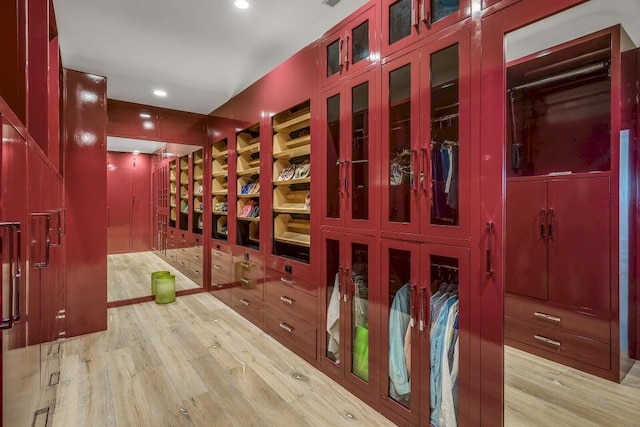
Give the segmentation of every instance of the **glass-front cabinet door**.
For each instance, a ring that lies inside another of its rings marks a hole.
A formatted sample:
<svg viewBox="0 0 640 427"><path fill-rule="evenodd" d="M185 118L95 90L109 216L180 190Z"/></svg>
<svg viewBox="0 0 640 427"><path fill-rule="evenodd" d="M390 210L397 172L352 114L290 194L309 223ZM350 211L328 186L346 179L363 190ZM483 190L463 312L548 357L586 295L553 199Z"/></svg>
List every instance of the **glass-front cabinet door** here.
<svg viewBox="0 0 640 427"><path fill-rule="evenodd" d="M343 121L344 99L342 88L338 87L324 93L322 99L321 124L322 175L326 181L322 191L322 225L344 226L345 222L343 205L345 201L344 159L346 154L343 142L345 125Z"/></svg>
<svg viewBox="0 0 640 427"><path fill-rule="evenodd" d="M382 316L381 320L382 334L381 350L384 376L382 380L383 414L395 420L400 416L414 425L418 424L420 397L419 355L418 313L417 309L418 289L420 278L420 243L383 239L381 245L381 298Z"/></svg>
<svg viewBox="0 0 640 427"><path fill-rule="evenodd" d="M375 31L377 22L375 4L342 26L336 29L323 39L321 47L323 60L321 69L323 86L330 85L348 74L354 75L377 61L377 44L378 38Z"/></svg>
<svg viewBox="0 0 640 427"><path fill-rule="evenodd" d="M374 200L372 196L372 185L376 174L372 157L373 153L377 152L377 137L379 133L375 131L378 121L378 112L371 108L376 98L376 90L378 83L377 72L373 70L349 81L345 88L345 95L347 100L348 114L345 130L349 136L343 140L347 143L343 150L346 152L346 158L344 162L346 197L345 207L347 211L345 215L348 227L373 229L377 211L374 205Z"/></svg>
<svg viewBox="0 0 640 427"><path fill-rule="evenodd" d="M352 235L335 232L322 232L323 268L323 321L324 331L321 348L321 361L329 373L339 378L343 378L373 395L377 387L378 359L375 355L379 352L379 342L373 338L377 336L375 310L370 310L370 301L375 301L380 288L373 286L377 281L377 270L374 263L375 250L374 237Z"/></svg>
<svg viewBox="0 0 640 427"><path fill-rule="evenodd" d="M436 32L458 21L470 16L470 0L384 0L382 7L383 38L382 43L382 57L386 56Z"/></svg>
<svg viewBox="0 0 640 427"><path fill-rule="evenodd" d="M382 221L382 231L419 233L419 184L417 173L419 166L418 162L419 140L419 52L415 51L382 66L382 125L381 176L383 189L382 202Z"/></svg>
<svg viewBox="0 0 640 427"><path fill-rule="evenodd" d="M387 373L383 381L383 412L395 420L400 417L415 425L448 426L471 425L469 418L469 274L468 270L469 250L464 248L383 239L381 246L382 276L383 335L382 345L384 369Z"/></svg>
<svg viewBox="0 0 640 427"><path fill-rule="evenodd" d="M420 154L421 230L423 234L451 237L469 237L469 203L470 115L469 105L470 93L470 37L467 27L463 31L428 45L422 49L421 80L421 117L420 121L421 143Z"/></svg>

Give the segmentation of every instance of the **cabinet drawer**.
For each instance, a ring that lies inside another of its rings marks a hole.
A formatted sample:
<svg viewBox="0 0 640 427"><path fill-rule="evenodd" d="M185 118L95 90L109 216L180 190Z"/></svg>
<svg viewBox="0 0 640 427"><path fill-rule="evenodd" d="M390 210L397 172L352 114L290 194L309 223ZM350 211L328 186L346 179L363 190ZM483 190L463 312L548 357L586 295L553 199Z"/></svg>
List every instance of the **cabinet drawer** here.
<svg viewBox="0 0 640 427"><path fill-rule="evenodd" d="M256 324L261 325L263 324L264 309L264 301L255 297L254 295L238 288L231 289L231 296L230 303L232 308L246 318Z"/></svg>
<svg viewBox="0 0 640 427"><path fill-rule="evenodd" d="M182 253L178 253L177 256L175 267L186 275L187 273L188 275L190 262L188 257L187 257Z"/></svg>
<svg viewBox="0 0 640 427"><path fill-rule="evenodd" d="M211 278L212 288L213 290L237 287L237 286L233 281L230 275L224 276L216 274L212 274Z"/></svg>
<svg viewBox="0 0 640 427"><path fill-rule="evenodd" d="M278 307L284 311L299 318L313 326L316 322L316 297L308 294L278 281L268 280L265 286L266 301L271 304Z"/></svg>
<svg viewBox="0 0 640 427"><path fill-rule="evenodd" d="M235 282L238 287L252 294L255 298L259 298L260 300L264 300L264 270L262 265L247 261L239 261L235 263Z"/></svg>
<svg viewBox="0 0 640 427"><path fill-rule="evenodd" d="M211 255L212 265L215 263L222 265L225 265L230 267L232 263L232 255L229 253L216 249L212 249L211 251Z"/></svg>
<svg viewBox="0 0 640 427"><path fill-rule="evenodd" d="M212 275L216 275L226 279L224 280L232 281L233 276L231 273L231 262L228 262L217 259L212 258L211 271Z"/></svg>
<svg viewBox="0 0 640 427"><path fill-rule="evenodd" d="M316 285L311 282L297 278L287 274L284 274L275 270L267 268L266 271L266 280L269 284L277 282L281 283L291 288L294 288L308 293L312 295L316 295Z"/></svg>
<svg viewBox="0 0 640 427"><path fill-rule="evenodd" d="M505 337L531 346L604 369L610 370L610 346L607 344L552 328L539 325L511 318L505 318Z"/></svg>
<svg viewBox="0 0 640 427"><path fill-rule="evenodd" d="M505 294L505 316L561 331L582 336L605 343L610 343L610 321L585 314L578 313L568 310L548 305L543 302L508 294Z"/></svg>
<svg viewBox="0 0 640 427"><path fill-rule="evenodd" d="M201 285L202 283L202 266L199 264L192 262L189 263L189 268L188 272L189 277L197 283Z"/></svg>
<svg viewBox="0 0 640 427"><path fill-rule="evenodd" d="M168 260L170 260L171 263L176 263L177 261L177 254L174 249L170 249L166 251L166 256Z"/></svg>
<svg viewBox="0 0 640 427"><path fill-rule="evenodd" d="M316 328L276 307L269 304L267 304L265 311L265 328L268 333L277 338L286 344L294 347L315 358L316 356Z"/></svg>

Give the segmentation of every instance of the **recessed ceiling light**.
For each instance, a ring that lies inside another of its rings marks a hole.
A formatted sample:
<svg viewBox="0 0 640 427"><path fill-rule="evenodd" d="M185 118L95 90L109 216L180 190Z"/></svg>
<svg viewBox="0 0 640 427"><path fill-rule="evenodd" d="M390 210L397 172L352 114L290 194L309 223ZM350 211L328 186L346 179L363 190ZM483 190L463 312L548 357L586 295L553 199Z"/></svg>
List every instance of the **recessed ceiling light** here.
<svg viewBox="0 0 640 427"><path fill-rule="evenodd" d="M144 119L148 119L152 117L151 116L149 113L140 113L139 116L140 117Z"/></svg>
<svg viewBox="0 0 640 427"><path fill-rule="evenodd" d="M134 149L133 154L136 155L140 154L140 151L139 150L135 150Z"/></svg>
<svg viewBox="0 0 640 427"><path fill-rule="evenodd" d="M159 89L155 89L153 92L154 95L160 97L165 97L167 96L167 92L164 90Z"/></svg>
<svg viewBox="0 0 640 427"><path fill-rule="evenodd" d="M247 0L236 0L235 3L234 3L237 8L242 9L247 9L249 6L249 2L248 4Z"/></svg>

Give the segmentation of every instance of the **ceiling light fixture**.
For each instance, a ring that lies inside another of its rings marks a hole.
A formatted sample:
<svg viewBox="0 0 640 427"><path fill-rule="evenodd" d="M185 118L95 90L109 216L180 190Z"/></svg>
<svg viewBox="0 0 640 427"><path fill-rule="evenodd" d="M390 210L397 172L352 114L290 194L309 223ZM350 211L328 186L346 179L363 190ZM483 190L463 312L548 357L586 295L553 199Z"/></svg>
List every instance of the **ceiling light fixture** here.
<svg viewBox="0 0 640 427"><path fill-rule="evenodd" d="M235 0L235 6L240 9L247 9L249 6L249 2L248 4L247 0Z"/></svg>
<svg viewBox="0 0 640 427"><path fill-rule="evenodd" d="M140 154L140 151L139 150L135 150L134 149L133 154L136 155Z"/></svg>
<svg viewBox="0 0 640 427"><path fill-rule="evenodd" d="M160 97L165 97L167 96L167 92L164 90L159 89L155 89L153 92L154 95Z"/></svg>
<svg viewBox="0 0 640 427"><path fill-rule="evenodd" d="M148 113L141 113L140 112L139 117L145 119L150 119L151 117L152 116Z"/></svg>

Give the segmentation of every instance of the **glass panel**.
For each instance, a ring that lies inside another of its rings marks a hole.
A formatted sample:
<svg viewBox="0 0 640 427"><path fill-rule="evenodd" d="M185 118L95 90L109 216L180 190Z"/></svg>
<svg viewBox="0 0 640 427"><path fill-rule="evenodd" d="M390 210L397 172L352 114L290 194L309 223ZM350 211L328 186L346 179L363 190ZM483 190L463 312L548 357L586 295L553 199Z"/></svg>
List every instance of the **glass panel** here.
<svg viewBox="0 0 640 427"><path fill-rule="evenodd" d="M432 18L432 22L438 21L458 11L459 9L459 0L431 0L431 8L433 17Z"/></svg>
<svg viewBox="0 0 640 427"><path fill-rule="evenodd" d="M431 55L431 160L432 184L431 224L455 226L459 224L459 149L458 145L459 137L459 63L458 44Z"/></svg>
<svg viewBox="0 0 640 427"><path fill-rule="evenodd" d="M410 282L411 266L411 252L403 250L389 249L389 278L389 308L389 397L406 407L410 407L411 377L411 335L410 318L411 296Z"/></svg>
<svg viewBox="0 0 640 427"><path fill-rule="evenodd" d="M355 64L360 61L369 57L369 21L367 20L355 28L352 32L352 50L352 63Z"/></svg>
<svg viewBox="0 0 640 427"><path fill-rule="evenodd" d="M431 286L430 313L430 401L431 417L430 421L432 425L457 426L458 395L459 347L458 317L459 309L458 286L458 259L436 256L430 256L430 282Z"/></svg>
<svg viewBox="0 0 640 427"><path fill-rule="evenodd" d="M335 41L327 46L327 78L341 71L340 58L340 38Z"/></svg>
<svg viewBox="0 0 640 427"><path fill-rule="evenodd" d="M412 0L400 0L389 6L389 43L390 45L410 35L411 33L411 26Z"/></svg>
<svg viewBox="0 0 640 427"><path fill-rule="evenodd" d="M389 151L391 162L390 166L389 209L389 222L411 222L411 211L410 207L411 197L412 173L411 138L411 66L407 65L389 73Z"/></svg>
<svg viewBox="0 0 640 427"><path fill-rule="evenodd" d="M326 357L337 364L340 364L340 307L341 303L340 286L340 243L336 240L326 239L326 265L327 291L326 298L327 304L326 311L327 315L326 340Z"/></svg>
<svg viewBox="0 0 640 427"><path fill-rule="evenodd" d="M351 214L353 219L364 220L368 220L369 202L369 113L369 83L367 82L352 88L352 153L351 184L353 197L352 198L352 210Z"/></svg>
<svg viewBox="0 0 640 427"><path fill-rule="evenodd" d="M351 323L352 327L352 373L365 381L368 381L369 375L369 341L368 292L368 275L369 249L367 245L361 244L352 244L351 251L351 258L352 262L351 271L352 290L353 294L351 311L352 315Z"/></svg>
<svg viewBox="0 0 640 427"><path fill-rule="evenodd" d="M340 95L335 95L327 100L327 140L326 144L327 148L327 182L326 189L327 210L326 214L328 218L340 218L340 162Z"/></svg>

